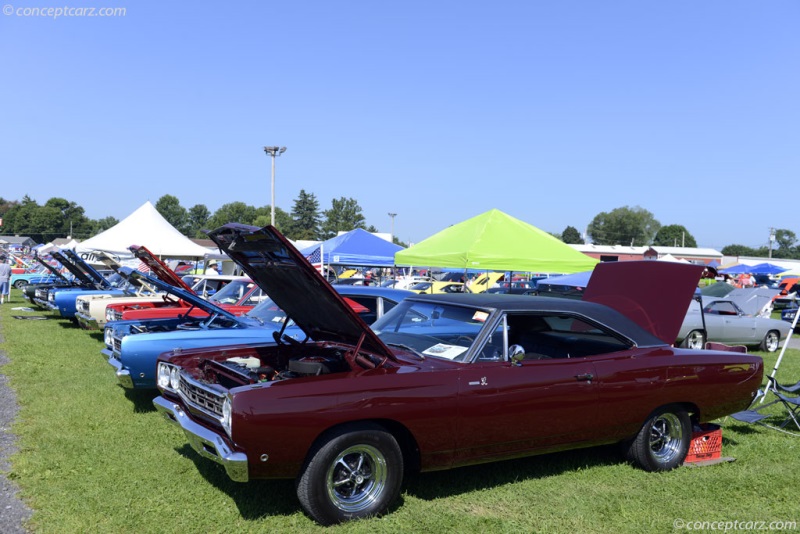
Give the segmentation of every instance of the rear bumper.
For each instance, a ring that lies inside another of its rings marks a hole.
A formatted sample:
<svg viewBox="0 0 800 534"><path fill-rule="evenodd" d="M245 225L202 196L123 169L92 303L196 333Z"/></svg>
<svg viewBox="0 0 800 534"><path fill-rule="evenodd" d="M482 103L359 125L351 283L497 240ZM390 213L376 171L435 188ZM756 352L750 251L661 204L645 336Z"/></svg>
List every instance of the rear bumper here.
<svg viewBox="0 0 800 534"><path fill-rule="evenodd" d="M240 452L233 452L221 435L202 426L192 421L179 405L160 396L155 398L153 402L158 412L162 413L168 421L180 427L183 431L192 447L198 454L223 466L230 479L237 482L247 482L249 478L248 462L245 454Z"/></svg>

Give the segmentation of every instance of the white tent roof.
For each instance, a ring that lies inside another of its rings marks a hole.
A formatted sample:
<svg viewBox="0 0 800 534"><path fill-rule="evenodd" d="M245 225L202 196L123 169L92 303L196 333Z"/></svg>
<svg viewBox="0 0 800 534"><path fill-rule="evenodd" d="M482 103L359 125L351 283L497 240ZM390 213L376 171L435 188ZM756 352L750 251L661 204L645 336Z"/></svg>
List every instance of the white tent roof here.
<svg viewBox="0 0 800 534"><path fill-rule="evenodd" d="M152 203L148 201L122 221L105 231L77 245L76 252L85 253L98 250L115 254L130 255L129 246L134 245L144 246L154 254L161 257L174 258L202 258L212 251L195 243L175 229L155 208Z"/></svg>

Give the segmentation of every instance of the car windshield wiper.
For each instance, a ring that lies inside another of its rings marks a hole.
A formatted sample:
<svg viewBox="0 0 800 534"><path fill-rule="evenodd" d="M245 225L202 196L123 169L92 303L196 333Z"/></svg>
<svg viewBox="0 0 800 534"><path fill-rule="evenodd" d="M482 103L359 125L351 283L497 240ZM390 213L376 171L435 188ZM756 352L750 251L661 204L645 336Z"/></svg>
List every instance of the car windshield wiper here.
<svg viewBox="0 0 800 534"><path fill-rule="evenodd" d="M425 356L421 353L409 346L403 344L397 343L387 343L388 346L392 346L397 347L412 353L419 357L421 360L425 360Z"/></svg>

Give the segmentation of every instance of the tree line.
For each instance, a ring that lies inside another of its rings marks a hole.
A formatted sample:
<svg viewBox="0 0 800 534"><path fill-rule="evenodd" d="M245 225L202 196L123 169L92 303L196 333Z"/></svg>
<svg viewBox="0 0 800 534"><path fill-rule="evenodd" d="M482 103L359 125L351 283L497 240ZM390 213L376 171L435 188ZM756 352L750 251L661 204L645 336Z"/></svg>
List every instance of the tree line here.
<svg viewBox="0 0 800 534"><path fill-rule="evenodd" d="M26 195L21 201L11 201L0 198L0 217L3 221L0 234L28 236L40 243L51 241L56 238L69 236L84 241L120 222L113 217L92 220L85 215L84 209L75 202L55 197L41 205ZM651 212L640 207L624 206L595 216L587 228L587 237L593 244L640 246L697 247L695 237L681 224L662 225ZM379 232L374 226L367 224L361 208L355 199L342 197L331 201L330 209L321 210L315 194L301 190L294 202L290 213L276 207L275 214L275 226L291 240L324 240L335 236L340 232L360 228L370 232ZM177 197L167 194L156 202L155 207L166 220L187 237L204 238L203 230L216 228L230 221L261 227L271 222L271 206L255 207L239 201L225 204L213 213L203 203L184 208ZM720 252L726 256L739 256L772 257L778 259L800 259L800 247L795 233L787 229L776 229L773 250L766 244L757 248L736 244L727 245ZM562 233L553 235L569 244L585 244L585 238L574 226L567 226ZM402 246L408 246L395 237L394 242Z"/></svg>

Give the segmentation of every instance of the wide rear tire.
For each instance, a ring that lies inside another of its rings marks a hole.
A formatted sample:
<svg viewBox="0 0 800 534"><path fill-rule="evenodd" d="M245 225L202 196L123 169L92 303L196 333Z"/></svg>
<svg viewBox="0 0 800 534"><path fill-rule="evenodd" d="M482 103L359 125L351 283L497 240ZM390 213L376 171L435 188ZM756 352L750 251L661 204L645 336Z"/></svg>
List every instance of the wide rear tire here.
<svg viewBox="0 0 800 534"><path fill-rule="evenodd" d="M303 508L312 519L325 526L349 520L382 515L399 494L404 468L402 451L395 438L378 425L365 425L357 428L343 428L328 436L312 449L296 483L297 496Z"/></svg>
<svg viewBox="0 0 800 534"><path fill-rule="evenodd" d="M658 410L644 423L637 436L629 445L627 455L634 464L646 471L665 471L673 469L681 465L684 461L690 445L692 428L688 413L680 407L668 406Z"/></svg>

